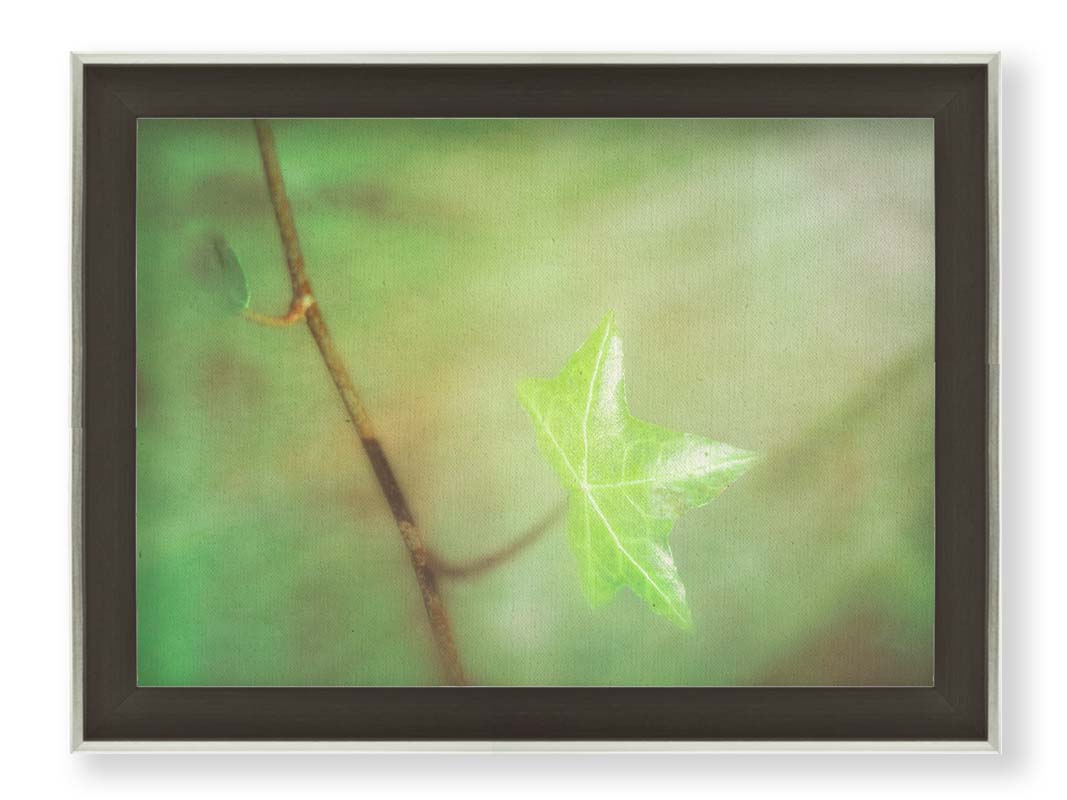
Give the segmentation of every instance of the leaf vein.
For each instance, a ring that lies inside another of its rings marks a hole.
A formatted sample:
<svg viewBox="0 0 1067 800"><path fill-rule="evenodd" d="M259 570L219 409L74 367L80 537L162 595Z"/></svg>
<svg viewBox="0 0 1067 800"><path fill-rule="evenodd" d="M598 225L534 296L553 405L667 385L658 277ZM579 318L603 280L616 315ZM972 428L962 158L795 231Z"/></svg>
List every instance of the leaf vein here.
<svg viewBox="0 0 1067 800"><path fill-rule="evenodd" d="M618 537L590 491L583 490L588 502L599 517L621 553L633 564L649 583L666 601L669 607L678 615L679 613L673 601L656 582L652 577L629 552Z"/></svg>
<svg viewBox="0 0 1067 800"><path fill-rule="evenodd" d="M588 425L596 383L603 359L606 344L611 332L610 325L605 327L605 332L598 349L597 358L591 375L585 410L582 423L583 445L583 458L582 462L583 474L582 482L586 483L588 479L589 451Z"/></svg>

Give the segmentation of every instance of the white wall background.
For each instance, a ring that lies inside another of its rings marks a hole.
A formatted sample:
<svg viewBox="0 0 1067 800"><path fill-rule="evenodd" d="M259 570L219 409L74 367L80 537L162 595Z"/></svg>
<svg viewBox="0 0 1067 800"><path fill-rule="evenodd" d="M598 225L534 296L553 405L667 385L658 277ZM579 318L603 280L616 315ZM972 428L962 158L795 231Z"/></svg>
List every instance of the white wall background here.
<svg viewBox="0 0 1067 800"><path fill-rule="evenodd" d="M1067 474L1060 454L1067 444L1065 376L1067 265L1059 239L1067 224L1064 198L1067 82L1063 29L1056 4L1033 0L913 0L868 4L848 0L730 3L545 0L515 4L496 0L374 4L304 0L298 3L197 0L168 3L97 0L85 3L11 3L4 12L0 179L3 309L0 313L0 416L1 646L0 671L0 780L9 796L123 796L272 797L420 792L436 797L564 794L642 795L849 796L1048 795L1063 779L1065 636L1063 593L1067 530L1060 502ZM68 755L69 595L69 127L68 58L67 51L440 51L444 50L818 52L1002 50L1004 54L1003 463L1005 750L1004 756L607 756L368 756Z"/></svg>

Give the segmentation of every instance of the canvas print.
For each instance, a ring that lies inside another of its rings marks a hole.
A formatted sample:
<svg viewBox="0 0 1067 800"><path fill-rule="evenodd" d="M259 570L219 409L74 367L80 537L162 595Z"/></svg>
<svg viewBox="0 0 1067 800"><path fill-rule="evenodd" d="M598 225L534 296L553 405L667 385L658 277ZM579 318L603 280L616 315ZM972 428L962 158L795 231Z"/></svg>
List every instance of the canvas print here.
<svg viewBox="0 0 1067 800"><path fill-rule="evenodd" d="M141 686L924 686L932 684L934 580L934 194L931 119L146 119L139 122L137 150L137 678Z"/></svg>

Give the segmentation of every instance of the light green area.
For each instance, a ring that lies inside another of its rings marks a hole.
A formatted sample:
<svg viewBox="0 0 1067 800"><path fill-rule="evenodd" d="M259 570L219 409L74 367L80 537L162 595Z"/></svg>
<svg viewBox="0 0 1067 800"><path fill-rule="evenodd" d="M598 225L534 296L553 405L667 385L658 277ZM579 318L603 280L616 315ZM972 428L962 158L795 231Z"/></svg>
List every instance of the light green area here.
<svg viewBox="0 0 1067 800"><path fill-rule="evenodd" d="M610 312L554 379L528 379L519 385L519 397L535 425L541 450L569 492L568 533L585 593L594 608L607 603L622 587L628 586L657 612L686 630L692 623L684 587L666 539L683 510L707 504L753 465L756 454L697 436L674 432L632 417L626 405L622 345L615 328L614 315Z"/></svg>
<svg viewBox="0 0 1067 800"><path fill-rule="evenodd" d="M933 131L926 120L296 120L275 123L279 154L314 289L429 543L450 562L476 558L508 543L565 498L565 491L540 452L514 388L522 379L553 374L610 309L626 339L627 400L636 417L761 453L761 461L715 502L680 516L669 539L694 623L685 631L654 614L629 590L591 610L562 520L525 551L478 579L442 581L464 665L475 682L497 685L913 684L930 682L933 634ZM306 328L260 328L233 314L213 237L223 234L250 288L252 309L281 315L289 306L289 282L250 121L145 120L140 123L138 177L138 669L144 685L412 685L436 683L438 674L417 586L384 502Z"/></svg>

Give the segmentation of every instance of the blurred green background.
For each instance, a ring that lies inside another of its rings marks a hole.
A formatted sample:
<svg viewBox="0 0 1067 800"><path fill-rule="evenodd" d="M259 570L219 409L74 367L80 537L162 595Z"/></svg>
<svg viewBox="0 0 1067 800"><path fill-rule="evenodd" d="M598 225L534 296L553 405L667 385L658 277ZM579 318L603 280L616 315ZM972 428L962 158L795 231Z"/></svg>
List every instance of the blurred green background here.
<svg viewBox="0 0 1067 800"><path fill-rule="evenodd" d="M431 547L451 561L480 556L508 543L564 498L514 392L520 378L553 375L612 308L624 346L630 407L642 419L765 453L764 461L715 502L682 517L670 539L693 613L694 628L682 632L625 591L596 612L584 602L562 522L509 562L477 579L442 581L463 660L474 682L491 685L874 685L931 683L933 631L933 130L929 120L289 120L274 125L283 170L315 291ZM138 671L141 685L420 685L439 681L427 623L405 550L306 327L267 330L226 312L209 237L222 232L244 265L257 311L284 313L290 289L252 125L249 121L142 120L138 148L138 406L137 559Z"/></svg>

